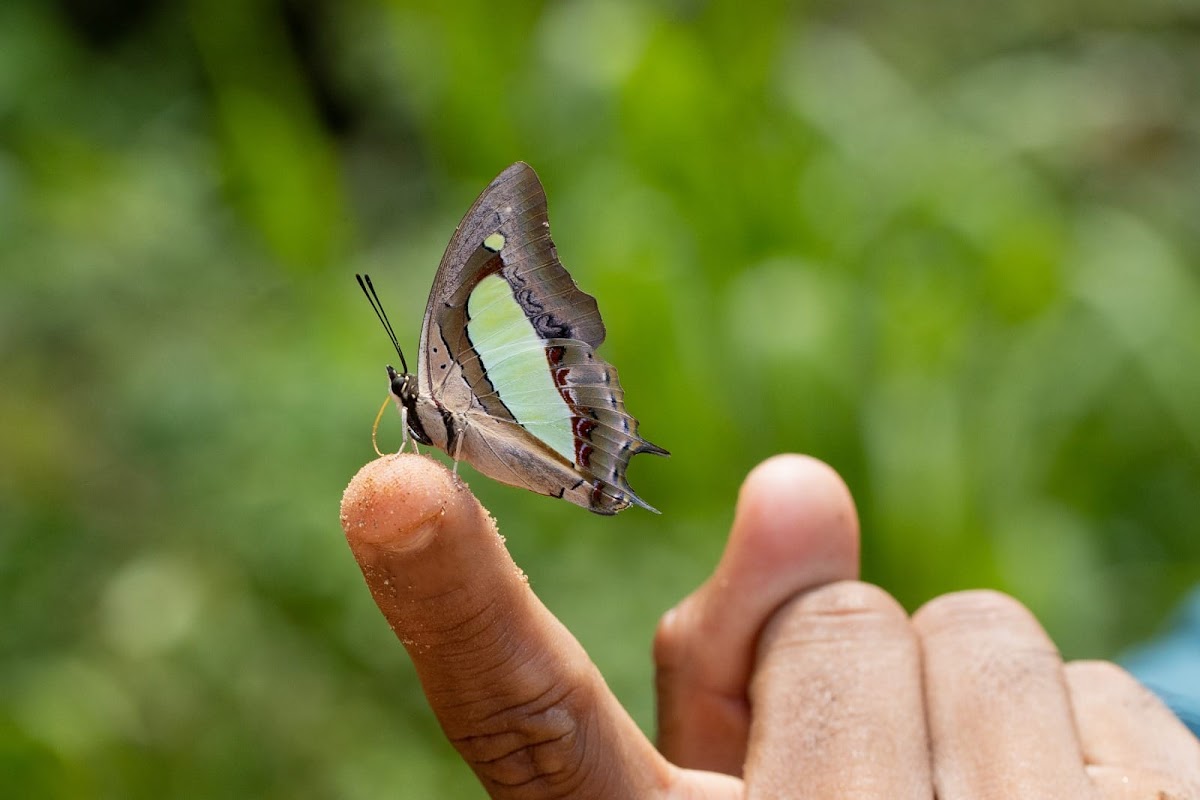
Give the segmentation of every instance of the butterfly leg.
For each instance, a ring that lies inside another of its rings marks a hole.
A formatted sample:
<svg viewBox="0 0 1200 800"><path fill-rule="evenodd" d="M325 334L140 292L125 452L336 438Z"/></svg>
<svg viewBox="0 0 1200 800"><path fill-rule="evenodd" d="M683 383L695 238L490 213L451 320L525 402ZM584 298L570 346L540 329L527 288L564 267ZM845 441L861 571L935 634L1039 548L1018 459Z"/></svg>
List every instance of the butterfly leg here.
<svg viewBox="0 0 1200 800"><path fill-rule="evenodd" d="M402 404L400 408L402 423L402 443L397 453L402 453L407 445L409 440L409 433L407 417L407 409Z"/></svg>
<svg viewBox="0 0 1200 800"><path fill-rule="evenodd" d="M457 428L454 452L452 456L454 463L453 474L457 476L457 470L460 458L461 451L467 428L465 416L459 416Z"/></svg>
<svg viewBox="0 0 1200 800"><path fill-rule="evenodd" d="M402 424L402 443L397 453L402 453L411 441L413 453L418 455L420 454L419 447L416 438L411 436L407 418L408 414L408 409L401 404L400 409ZM378 420L376 426L378 425Z"/></svg>

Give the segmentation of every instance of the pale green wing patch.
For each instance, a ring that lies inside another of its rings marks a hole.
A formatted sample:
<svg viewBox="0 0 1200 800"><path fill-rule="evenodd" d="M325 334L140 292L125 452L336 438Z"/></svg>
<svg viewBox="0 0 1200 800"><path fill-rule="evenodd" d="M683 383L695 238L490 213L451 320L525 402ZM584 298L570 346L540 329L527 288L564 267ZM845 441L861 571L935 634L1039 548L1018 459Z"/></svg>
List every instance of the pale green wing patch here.
<svg viewBox="0 0 1200 800"><path fill-rule="evenodd" d="M473 348L480 358L488 379L516 422L572 464L575 459L575 444L571 424L571 410L556 387L550 372L544 344L513 295L509 284L500 276L492 275L483 279L472 291L467 304L468 317L467 332Z"/></svg>

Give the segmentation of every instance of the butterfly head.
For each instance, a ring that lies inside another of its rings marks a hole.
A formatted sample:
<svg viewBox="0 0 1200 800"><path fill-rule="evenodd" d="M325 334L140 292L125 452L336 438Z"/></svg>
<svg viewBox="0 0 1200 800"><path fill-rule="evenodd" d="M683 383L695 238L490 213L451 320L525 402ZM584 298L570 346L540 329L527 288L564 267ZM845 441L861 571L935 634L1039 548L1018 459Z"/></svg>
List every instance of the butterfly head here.
<svg viewBox="0 0 1200 800"><path fill-rule="evenodd" d="M419 393L416 376L411 374L398 372L389 364L386 369L389 377L389 391L395 399L406 407L411 408L415 403Z"/></svg>
<svg viewBox="0 0 1200 800"><path fill-rule="evenodd" d="M416 408L419 395L418 381L416 376L405 372L399 372L388 364L387 371L389 382L389 392L402 413L402 417L406 422L409 432L416 441L428 445L434 444L424 429Z"/></svg>

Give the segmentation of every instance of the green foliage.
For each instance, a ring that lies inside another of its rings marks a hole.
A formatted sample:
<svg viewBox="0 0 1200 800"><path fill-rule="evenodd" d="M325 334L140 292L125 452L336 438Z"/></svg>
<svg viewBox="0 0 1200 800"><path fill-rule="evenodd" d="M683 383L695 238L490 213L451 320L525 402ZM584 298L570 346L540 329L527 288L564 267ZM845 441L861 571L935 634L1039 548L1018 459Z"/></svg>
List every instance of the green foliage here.
<svg viewBox="0 0 1200 800"><path fill-rule="evenodd" d="M556 2L496 3L276 2L107 3L112 17L89 16L80 2L0 4L0 420L0 793L14 797L467 797L480 791L443 741L405 656L374 608L337 527L339 492L370 453L369 425L384 392L388 346L351 276L372 272L411 355L439 254L472 197L511 160L531 161L546 183L559 253L584 289L598 296L631 409L672 460L637 459L631 481L663 517L632 511L610 520L465 474L495 515L538 594L576 633L640 723L653 726L649 642L657 616L702 580L720 553L741 476L776 451L809 451L841 470L861 506L866 574L913 607L939 593L983 584L1015 593L1036 611L1069 656L1108 656L1153 633L1166 610L1200 574L1200 130L1196 16L1177 3L1046 4L859 4ZM381 436L397 446L399 421L389 417Z"/></svg>

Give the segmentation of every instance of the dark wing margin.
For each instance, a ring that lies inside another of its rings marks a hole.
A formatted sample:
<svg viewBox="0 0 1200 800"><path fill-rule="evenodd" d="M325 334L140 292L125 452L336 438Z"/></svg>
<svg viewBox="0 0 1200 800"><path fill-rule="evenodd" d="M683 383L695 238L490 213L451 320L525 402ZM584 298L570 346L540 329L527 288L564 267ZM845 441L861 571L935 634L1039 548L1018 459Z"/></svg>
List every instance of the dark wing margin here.
<svg viewBox="0 0 1200 800"><path fill-rule="evenodd" d="M426 310L421 339L422 370L428 374L431 323L439 323L443 329L452 329L460 320L471 292L482 279L498 271L509 284L535 330L544 338L578 339L596 348L605 340L605 329L594 297L580 290L559 259L550 235L546 196L541 183L533 169L521 161L509 166L484 190L460 222L444 254L435 277ZM503 236L505 244L500 253L492 252L482 244L496 232ZM423 379L422 388L432 387Z"/></svg>

